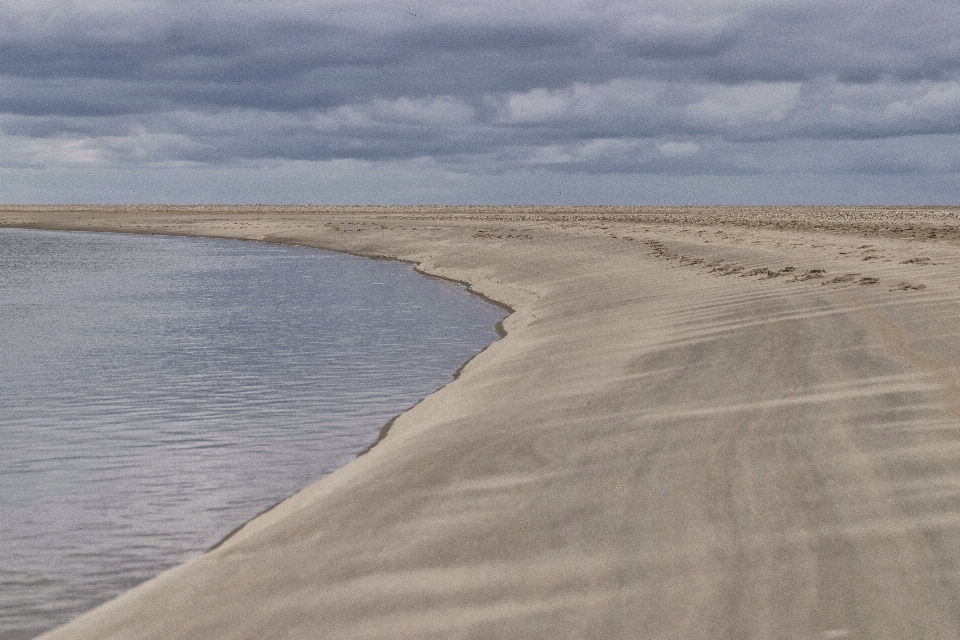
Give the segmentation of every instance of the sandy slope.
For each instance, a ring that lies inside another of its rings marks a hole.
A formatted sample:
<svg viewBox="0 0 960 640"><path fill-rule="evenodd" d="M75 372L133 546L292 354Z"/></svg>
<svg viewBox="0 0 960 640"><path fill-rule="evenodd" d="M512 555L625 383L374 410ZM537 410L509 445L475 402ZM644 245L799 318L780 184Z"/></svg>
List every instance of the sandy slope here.
<svg viewBox="0 0 960 640"><path fill-rule="evenodd" d="M453 209L225 209L42 211L0 208L0 224L259 238L418 261L426 271L469 282L478 291L517 309L505 323L509 335L469 363L460 378L398 419L386 439L364 456L252 522L218 549L144 584L45 638L351 638L771 638L960 638L960 259L957 211L788 209L625 210Z"/></svg>

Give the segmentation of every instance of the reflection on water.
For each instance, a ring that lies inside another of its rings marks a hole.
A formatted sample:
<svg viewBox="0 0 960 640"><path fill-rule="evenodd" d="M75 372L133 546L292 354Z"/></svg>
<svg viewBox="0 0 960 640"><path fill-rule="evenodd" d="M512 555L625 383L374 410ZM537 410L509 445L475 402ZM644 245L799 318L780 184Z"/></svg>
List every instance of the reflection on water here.
<svg viewBox="0 0 960 640"><path fill-rule="evenodd" d="M407 265L298 248L220 240L0 229L0 620L0 639L29 637L62 622L214 544L237 525L314 480L343 465L374 440L382 423L447 382L459 365L495 339L494 325L505 313L451 283L419 276Z"/></svg>

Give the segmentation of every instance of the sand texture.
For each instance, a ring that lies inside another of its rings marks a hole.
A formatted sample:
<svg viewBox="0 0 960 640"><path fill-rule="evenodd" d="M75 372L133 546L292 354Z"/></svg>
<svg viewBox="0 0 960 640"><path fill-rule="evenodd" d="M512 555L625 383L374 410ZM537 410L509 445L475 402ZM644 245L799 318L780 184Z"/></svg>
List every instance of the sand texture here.
<svg viewBox="0 0 960 640"><path fill-rule="evenodd" d="M397 419L386 438L370 452L256 519L212 552L161 575L48 635L46 639L531 639L702 639L959 638L960 625L960 209L706 208L702 209L610 208L182 208L3 207L0 225L219 236L292 243L418 262L424 271L461 281L516 310L504 323L508 335L467 364L459 378Z"/></svg>

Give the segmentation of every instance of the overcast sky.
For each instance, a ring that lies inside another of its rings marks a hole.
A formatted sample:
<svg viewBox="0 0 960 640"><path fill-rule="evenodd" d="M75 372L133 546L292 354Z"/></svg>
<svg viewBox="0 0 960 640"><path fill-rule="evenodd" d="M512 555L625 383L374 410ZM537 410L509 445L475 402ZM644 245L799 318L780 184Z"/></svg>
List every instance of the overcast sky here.
<svg viewBox="0 0 960 640"><path fill-rule="evenodd" d="M0 202L473 203L697 204L702 203L959 203L960 188L960 3L951 0L841 1L803 0L611 1L399 0L359 1L0 0Z"/></svg>

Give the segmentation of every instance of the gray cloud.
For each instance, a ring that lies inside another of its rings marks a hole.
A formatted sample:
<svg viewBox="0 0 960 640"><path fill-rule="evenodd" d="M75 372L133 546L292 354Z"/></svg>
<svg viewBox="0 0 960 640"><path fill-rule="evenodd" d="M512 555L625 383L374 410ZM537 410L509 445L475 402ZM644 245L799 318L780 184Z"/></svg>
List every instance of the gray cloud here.
<svg viewBox="0 0 960 640"><path fill-rule="evenodd" d="M720 1L693 10L680 2L515 5L489 2L463 6L439 0L409 4L280 2L91 2L7 0L0 4L0 166L45 169L58 166L105 170L111 167L226 166L237 163L302 162L426 163L462 175L502 175L507 172L533 171L567 175L777 175L826 169L841 174L957 173L954 148L960 134L960 6L928 0L873 3ZM926 158L902 151L922 146L933 139Z"/></svg>

